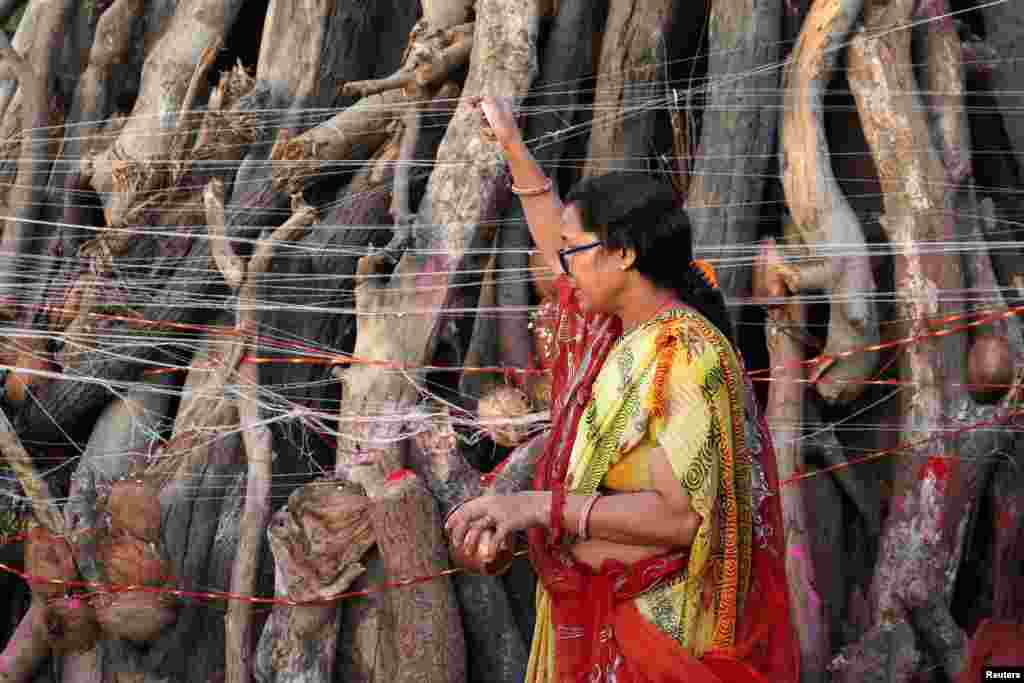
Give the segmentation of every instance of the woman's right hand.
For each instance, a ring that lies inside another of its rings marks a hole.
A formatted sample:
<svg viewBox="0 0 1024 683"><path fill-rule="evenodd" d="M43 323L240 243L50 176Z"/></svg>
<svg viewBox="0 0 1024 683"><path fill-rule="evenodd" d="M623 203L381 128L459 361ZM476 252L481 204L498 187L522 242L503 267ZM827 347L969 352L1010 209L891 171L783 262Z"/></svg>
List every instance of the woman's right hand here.
<svg viewBox="0 0 1024 683"><path fill-rule="evenodd" d="M482 123L503 149L508 149L522 142L522 135L516 119L511 100L507 98L497 98L493 96L483 96L475 99L473 104L480 108L484 119Z"/></svg>

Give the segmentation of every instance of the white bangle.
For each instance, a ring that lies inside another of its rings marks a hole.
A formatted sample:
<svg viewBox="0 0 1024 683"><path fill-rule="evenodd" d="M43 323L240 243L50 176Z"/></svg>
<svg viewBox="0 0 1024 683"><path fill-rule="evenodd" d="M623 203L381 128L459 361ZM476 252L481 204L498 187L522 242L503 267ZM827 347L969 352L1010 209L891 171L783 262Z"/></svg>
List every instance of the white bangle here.
<svg viewBox="0 0 1024 683"><path fill-rule="evenodd" d="M579 514L578 523L577 536L579 540L587 540L589 537L589 519L593 509L597 501L602 495L598 493L594 493L586 500Z"/></svg>

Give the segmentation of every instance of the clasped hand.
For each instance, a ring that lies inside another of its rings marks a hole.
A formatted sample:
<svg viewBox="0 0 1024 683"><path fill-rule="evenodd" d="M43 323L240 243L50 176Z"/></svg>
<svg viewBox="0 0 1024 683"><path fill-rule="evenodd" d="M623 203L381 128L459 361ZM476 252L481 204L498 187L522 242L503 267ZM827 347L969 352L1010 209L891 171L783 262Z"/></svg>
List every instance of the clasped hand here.
<svg viewBox="0 0 1024 683"><path fill-rule="evenodd" d="M452 551L460 562L468 568L485 570L503 555L511 556L512 534L546 523L550 500L550 493L530 491L507 495L484 495L465 502L447 519L446 530L449 537Z"/></svg>

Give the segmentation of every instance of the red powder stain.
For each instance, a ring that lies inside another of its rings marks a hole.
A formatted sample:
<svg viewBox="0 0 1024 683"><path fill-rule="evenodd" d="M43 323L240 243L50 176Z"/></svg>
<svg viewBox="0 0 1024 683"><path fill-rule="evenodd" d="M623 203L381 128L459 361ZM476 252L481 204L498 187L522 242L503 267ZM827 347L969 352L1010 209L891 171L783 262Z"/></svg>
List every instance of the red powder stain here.
<svg viewBox="0 0 1024 683"><path fill-rule="evenodd" d="M1002 509L998 511L997 510L995 524L996 528L1003 531L1010 531L1015 525L1015 519L1016 517L1015 510L1011 509Z"/></svg>
<svg viewBox="0 0 1024 683"><path fill-rule="evenodd" d="M930 457L926 463L920 470L919 479L923 481L931 475L939 482L946 482L950 475L951 469L947 460L941 457Z"/></svg>
<svg viewBox="0 0 1024 683"><path fill-rule="evenodd" d="M388 475L386 482L389 483L395 483L411 476L415 476L415 473L409 469L398 469Z"/></svg>

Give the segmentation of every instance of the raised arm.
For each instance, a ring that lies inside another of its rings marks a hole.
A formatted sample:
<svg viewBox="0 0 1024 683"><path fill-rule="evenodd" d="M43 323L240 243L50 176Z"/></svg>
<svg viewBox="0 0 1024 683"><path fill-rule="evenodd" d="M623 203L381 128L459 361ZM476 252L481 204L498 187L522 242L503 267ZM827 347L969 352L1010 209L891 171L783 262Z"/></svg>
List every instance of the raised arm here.
<svg viewBox="0 0 1024 683"><path fill-rule="evenodd" d="M535 244L555 273L559 272L557 252L561 245L560 227L563 206L552 184L525 144L510 104L507 100L484 96L477 103L482 111L485 123L509 162L515 190L519 196Z"/></svg>

